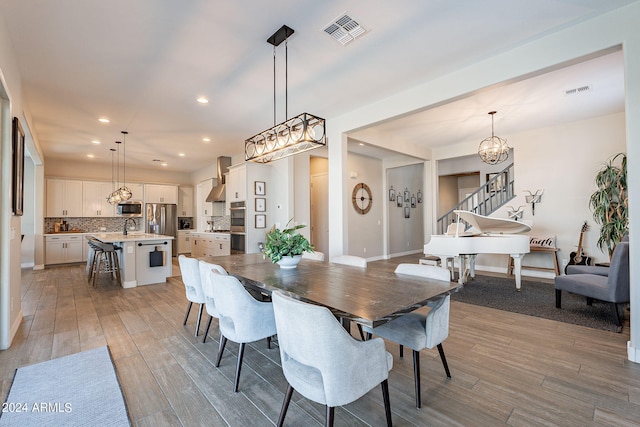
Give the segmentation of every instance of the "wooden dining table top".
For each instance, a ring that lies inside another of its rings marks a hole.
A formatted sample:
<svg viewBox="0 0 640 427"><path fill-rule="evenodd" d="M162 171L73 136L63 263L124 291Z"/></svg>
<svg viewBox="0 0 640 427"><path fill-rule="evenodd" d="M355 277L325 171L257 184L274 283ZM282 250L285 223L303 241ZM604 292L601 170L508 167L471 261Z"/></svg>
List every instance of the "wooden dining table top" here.
<svg viewBox="0 0 640 427"><path fill-rule="evenodd" d="M456 282L444 281L394 273L387 269L363 268L305 259L302 259L297 268L285 269L259 254L236 254L231 256L200 258L209 262L220 265L242 282L245 287L269 295L275 290L280 290L302 301L328 307L336 316L372 327L376 327L406 313L416 310L439 296L445 295L462 286Z"/></svg>

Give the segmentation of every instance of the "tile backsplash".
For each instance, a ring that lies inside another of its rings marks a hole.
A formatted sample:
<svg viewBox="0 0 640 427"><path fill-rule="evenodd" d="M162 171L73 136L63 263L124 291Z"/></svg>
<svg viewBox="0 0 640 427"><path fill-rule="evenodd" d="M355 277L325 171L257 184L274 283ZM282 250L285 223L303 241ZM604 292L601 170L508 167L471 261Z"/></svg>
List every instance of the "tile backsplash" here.
<svg viewBox="0 0 640 427"><path fill-rule="evenodd" d="M68 217L64 218L54 217L47 217L44 221L44 233L46 234L55 232L55 228L54 224L59 222L66 221L68 225L69 230L75 229L80 230L83 232L98 232L102 231L111 232L119 232L123 231L124 225L126 218L114 217L107 218L87 217ZM144 218L131 218L135 220L136 231L144 231ZM129 221L129 227L133 224Z"/></svg>

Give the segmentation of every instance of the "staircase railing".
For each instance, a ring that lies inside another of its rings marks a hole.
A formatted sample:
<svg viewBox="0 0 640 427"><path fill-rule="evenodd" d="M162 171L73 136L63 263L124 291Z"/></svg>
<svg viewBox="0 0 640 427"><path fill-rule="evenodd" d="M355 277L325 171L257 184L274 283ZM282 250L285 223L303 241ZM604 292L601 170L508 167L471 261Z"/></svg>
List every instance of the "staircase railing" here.
<svg viewBox="0 0 640 427"><path fill-rule="evenodd" d="M498 173L459 203L458 205L439 218L437 222L437 234L445 234L448 225L457 220L454 210L466 210L485 216L489 215L515 197L514 190L514 166L513 163Z"/></svg>

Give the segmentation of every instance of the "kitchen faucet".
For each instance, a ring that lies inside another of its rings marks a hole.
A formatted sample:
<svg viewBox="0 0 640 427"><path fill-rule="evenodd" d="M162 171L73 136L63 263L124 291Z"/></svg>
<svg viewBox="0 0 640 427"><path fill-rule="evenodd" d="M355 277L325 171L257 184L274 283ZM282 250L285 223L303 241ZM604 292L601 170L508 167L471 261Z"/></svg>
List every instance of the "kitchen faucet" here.
<svg viewBox="0 0 640 427"><path fill-rule="evenodd" d="M123 235L127 235L127 225L129 221L132 221L134 226L137 226L135 219L131 218L126 218L124 224Z"/></svg>

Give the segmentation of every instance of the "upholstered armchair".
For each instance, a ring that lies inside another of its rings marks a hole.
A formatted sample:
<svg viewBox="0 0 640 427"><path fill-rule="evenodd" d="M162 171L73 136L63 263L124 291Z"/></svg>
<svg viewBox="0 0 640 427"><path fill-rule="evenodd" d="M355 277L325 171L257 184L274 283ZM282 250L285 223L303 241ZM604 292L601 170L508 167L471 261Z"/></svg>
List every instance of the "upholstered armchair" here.
<svg viewBox="0 0 640 427"><path fill-rule="evenodd" d="M449 326L450 296L446 295L427 304L432 309L426 314L413 312L408 313L375 328L363 327L369 337L372 334L400 344L400 356L403 357L403 347L407 346L413 350L414 376L416 407L421 408L420 361L420 353L421 349L437 347L447 378L451 378L450 372L443 348L442 343L448 336ZM435 266L415 264L401 264L395 269L395 274L403 274L428 278L450 282L449 270Z"/></svg>
<svg viewBox="0 0 640 427"><path fill-rule="evenodd" d="M218 368L228 339L239 344L239 350L234 385L234 392L237 392L245 347L245 344L267 338L270 349L270 338L276 334L276 328L272 302L261 302L252 297L236 277L214 273L215 277L212 281L215 298L215 307L219 314L220 340L217 358L215 365Z"/></svg>
<svg viewBox="0 0 640 427"><path fill-rule="evenodd" d="M182 277L182 281L185 287L186 297L189 302L183 324L186 325L192 305L194 302L200 305L199 308L197 321L195 331L195 337L198 337L203 309L205 302L205 298L202 289L199 267L199 260L181 255L178 258L178 260Z"/></svg>
<svg viewBox="0 0 640 427"><path fill-rule="evenodd" d="M201 260L199 262L199 270L203 292L205 300L205 307L209 317L202 342L205 343L213 318L219 318L219 314L215 304L212 279L213 281L215 274L219 274L226 275L227 273L224 267Z"/></svg>
<svg viewBox="0 0 640 427"><path fill-rule="evenodd" d="M629 242L619 242L616 246L613 253L610 266L606 275L595 273L586 273L574 274L569 270L567 275L555 277L556 308L561 308L562 291L573 293L587 297L587 305L591 305L594 299L611 303L614 315L614 321L617 326L621 326L620 316L618 310L618 304L628 303L630 299L629 253Z"/></svg>
<svg viewBox="0 0 640 427"><path fill-rule="evenodd" d="M283 373L288 382L288 386L277 426L283 425L290 400L294 389L303 396L315 402L326 405L326 426L333 426L334 408L356 401L380 383L382 387L387 425L391 426L391 413L387 377L393 363L392 357L385 349L385 345L382 339L375 339L367 341L358 341L351 337L327 308L309 304L296 300L278 291L272 294Z"/></svg>

